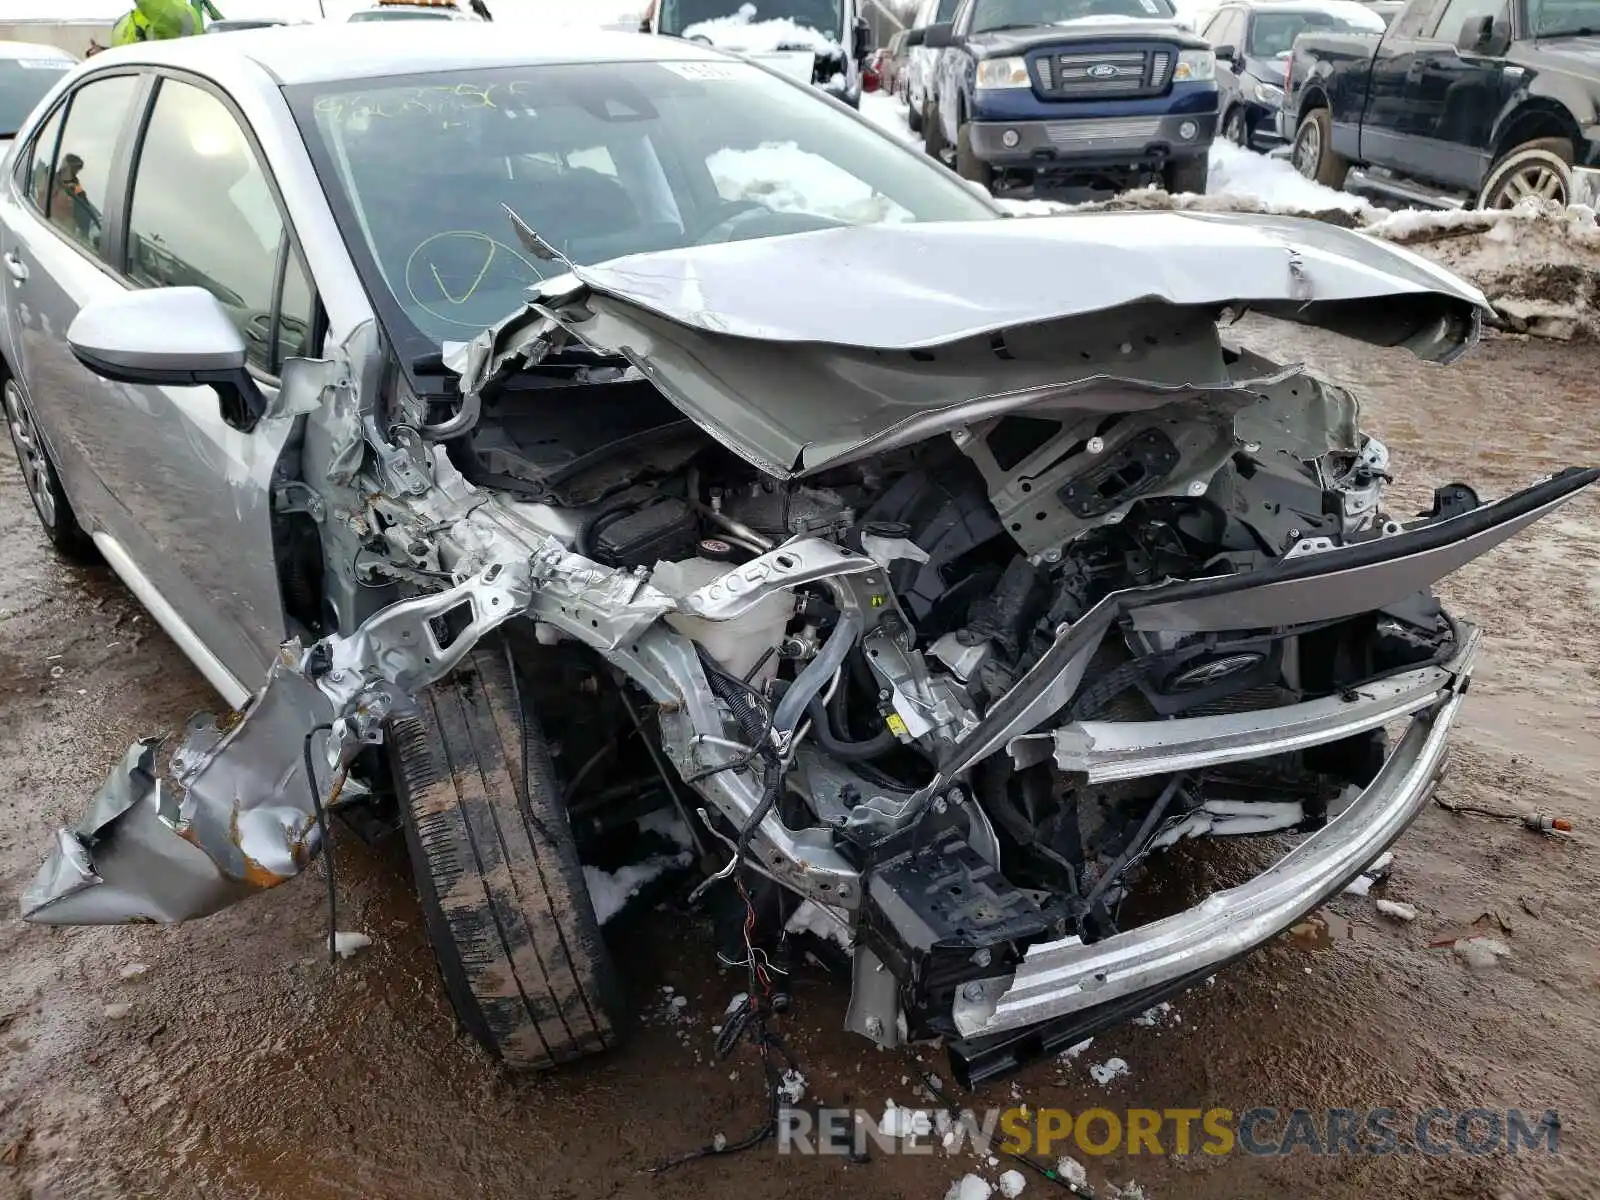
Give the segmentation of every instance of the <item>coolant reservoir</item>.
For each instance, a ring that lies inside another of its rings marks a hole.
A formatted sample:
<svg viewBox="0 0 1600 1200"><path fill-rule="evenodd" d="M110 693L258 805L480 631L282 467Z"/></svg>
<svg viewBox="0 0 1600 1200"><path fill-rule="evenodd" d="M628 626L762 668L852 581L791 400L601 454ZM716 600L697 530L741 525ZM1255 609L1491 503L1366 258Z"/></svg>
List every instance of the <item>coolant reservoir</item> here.
<svg viewBox="0 0 1600 1200"><path fill-rule="evenodd" d="M747 676L769 649L775 649L782 639L794 609L793 593L782 591L766 595L748 611L731 620L715 621L679 612L669 613L665 619L671 626L701 646L726 669L742 678ZM699 558L657 563L651 577L651 584L673 598L681 598L727 573L732 565ZM779 661L773 652L750 682L761 683L773 677Z"/></svg>

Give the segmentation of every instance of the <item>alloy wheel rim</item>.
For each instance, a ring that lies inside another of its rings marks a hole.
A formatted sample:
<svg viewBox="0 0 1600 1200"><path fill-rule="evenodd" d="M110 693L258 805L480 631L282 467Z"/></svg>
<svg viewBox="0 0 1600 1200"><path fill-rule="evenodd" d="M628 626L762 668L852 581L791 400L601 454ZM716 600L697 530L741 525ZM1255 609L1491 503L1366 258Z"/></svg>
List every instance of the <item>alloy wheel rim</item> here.
<svg viewBox="0 0 1600 1200"><path fill-rule="evenodd" d="M1501 184L1494 207L1503 209L1512 207L1519 201L1530 196L1562 204L1566 204L1566 185L1559 171L1542 162L1533 162L1511 173Z"/></svg>
<svg viewBox="0 0 1600 1200"><path fill-rule="evenodd" d="M1315 124L1308 124L1301 131L1294 155L1294 164L1301 175L1307 178L1314 178L1320 153L1320 132Z"/></svg>
<svg viewBox="0 0 1600 1200"><path fill-rule="evenodd" d="M8 427L29 494L43 523L53 531L56 524L56 505L49 477L49 466L30 414L15 382L8 379L4 386L4 405Z"/></svg>

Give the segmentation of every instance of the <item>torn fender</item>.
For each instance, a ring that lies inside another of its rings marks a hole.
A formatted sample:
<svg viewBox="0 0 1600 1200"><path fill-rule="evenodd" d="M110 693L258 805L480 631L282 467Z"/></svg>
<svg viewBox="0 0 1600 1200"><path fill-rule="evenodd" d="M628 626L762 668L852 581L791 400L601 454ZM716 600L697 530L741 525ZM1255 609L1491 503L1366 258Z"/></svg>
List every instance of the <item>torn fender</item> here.
<svg viewBox="0 0 1600 1200"><path fill-rule="evenodd" d="M23 919L42 924L175 923L212 913L297 875L321 848L313 801L305 775L305 743L310 729L332 723L333 705L286 654L275 663L266 687L237 720L222 728L208 716L196 717L173 759L170 779L156 776L157 738L135 743L113 770L78 826L58 830L51 852L20 900ZM329 760L330 737L326 731L313 740L311 757L321 795L326 795L335 769Z"/></svg>

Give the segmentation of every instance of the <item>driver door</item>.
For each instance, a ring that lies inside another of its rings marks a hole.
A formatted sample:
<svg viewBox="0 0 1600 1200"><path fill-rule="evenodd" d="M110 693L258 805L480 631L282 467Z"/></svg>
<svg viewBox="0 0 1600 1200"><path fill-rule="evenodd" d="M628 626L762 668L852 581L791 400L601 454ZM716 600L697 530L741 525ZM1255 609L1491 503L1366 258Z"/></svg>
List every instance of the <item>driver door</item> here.
<svg viewBox="0 0 1600 1200"><path fill-rule="evenodd" d="M38 405L59 403L115 520L97 521L97 539L111 564L159 617L163 602L186 628L175 630L175 637L229 701L237 702L258 684L287 633L270 516L273 475L294 428L293 419L267 419L247 433L226 424L213 388L117 384L88 372L61 343L52 360L53 389ZM82 306L126 289L184 285L201 287L215 294L245 336L251 371L270 398L283 360L308 353L314 307L311 289L260 153L233 109L219 93L185 78L160 76L142 134L125 154L107 206L107 229L127 231L110 236L94 288L55 296L48 321L60 339Z"/></svg>

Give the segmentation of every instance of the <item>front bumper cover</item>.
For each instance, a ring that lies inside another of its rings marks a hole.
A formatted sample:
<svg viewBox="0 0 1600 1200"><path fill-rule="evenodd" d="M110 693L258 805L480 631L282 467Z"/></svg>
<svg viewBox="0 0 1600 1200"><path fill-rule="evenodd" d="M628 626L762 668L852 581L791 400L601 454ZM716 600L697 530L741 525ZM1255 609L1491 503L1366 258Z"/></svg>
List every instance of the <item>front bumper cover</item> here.
<svg viewBox="0 0 1600 1200"><path fill-rule="evenodd" d="M1214 138L1218 114L1210 113L1009 122L974 122L968 127L971 145L976 157L997 167L1047 167L1054 163L1088 162L1155 163L1187 158L1207 152ZM1016 134L1016 145L1006 145L1007 135Z"/></svg>
<svg viewBox="0 0 1600 1200"><path fill-rule="evenodd" d="M1088 945L1075 936L1031 946L1014 977L987 981L960 995L952 1014L957 1028L967 1038L997 1033L1089 1008L1221 965L1265 942L1342 889L1401 835L1426 804L1445 759L1448 735L1469 682L1478 641L1477 630L1470 630L1447 669L1450 677L1438 701L1417 715L1373 782L1321 830L1309 836L1279 862L1240 886L1214 894L1186 911Z"/></svg>

